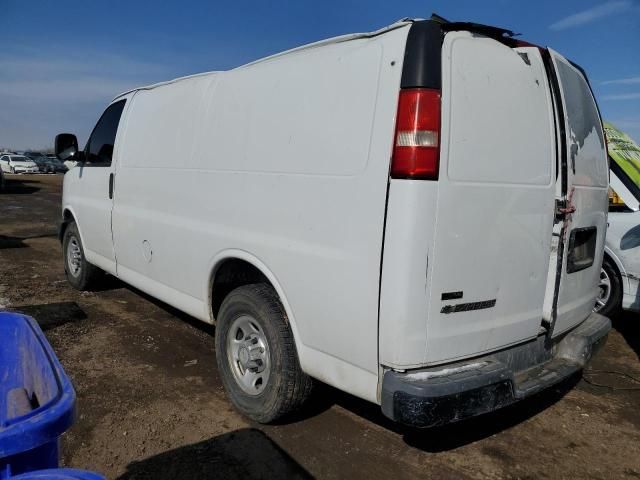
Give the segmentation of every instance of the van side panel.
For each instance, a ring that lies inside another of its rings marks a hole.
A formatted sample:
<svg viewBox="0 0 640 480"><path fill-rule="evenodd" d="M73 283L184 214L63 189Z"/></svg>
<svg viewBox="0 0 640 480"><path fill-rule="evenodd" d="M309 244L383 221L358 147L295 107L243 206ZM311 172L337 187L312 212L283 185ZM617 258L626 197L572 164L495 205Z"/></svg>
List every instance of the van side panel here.
<svg viewBox="0 0 640 480"><path fill-rule="evenodd" d="M379 278L389 163L407 26L372 38L353 40L295 52L224 73L188 80L184 91L174 89L180 82L151 89L147 106L134 102L117 177L114 216L118 268L128 269L156 283L194 299L203 305L198 318L209 319L208 288L212 262L218 253L230 249L244 250L256 258L276 277L289 305L302 367L311 376L375 402L378 376L378 304Z"/></svg>
<svg viewBox="0 0 640 480"><path fill-rule="evenodd" d="M180 237L179 232L192 232L190 217L183 212L194 206L188 194L190 180L180 174L190 156L195 137L195 128L202 99L212 77L195 77L154 89L138 91L131 101L124 137L120 146L114 185L114 204L112 218L113 237L119 277L146 292L201 319L205 319L206 306L203 299L188 288L199 273L193 261L184 261L189 258L196 260L196 255L188 247L188 237Z"/></svg>
<svg viewBox="0 0 640 480"><path fill-rule="evenodd" d="M380 363L387 367L406 368L421 366L424 362L430 287L432 269L428 264L433 261L432 255L435 230L435 218L437 210L438 182L415 180L395 180L390 181L382 276L380 310ZM416 212L409 216L407 212Z"/></svg>

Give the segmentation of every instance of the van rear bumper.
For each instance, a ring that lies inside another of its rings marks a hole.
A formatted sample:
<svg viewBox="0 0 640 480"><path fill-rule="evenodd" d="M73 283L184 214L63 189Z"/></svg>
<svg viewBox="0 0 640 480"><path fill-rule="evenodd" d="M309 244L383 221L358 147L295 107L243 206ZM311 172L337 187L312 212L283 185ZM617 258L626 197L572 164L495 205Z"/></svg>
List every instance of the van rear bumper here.
<svg viewBox="0 0 640 480"><path fill-rule="evenodd" d="M486 356L433 368L403 372L387 371L383 376L381 407L384 414L395 421L416 427L433 427L496 410L548 388L580 371L605 342L611 326L610 319L593 312L583 323L560 338L551 341L544 335L532 341Z"/></svg>

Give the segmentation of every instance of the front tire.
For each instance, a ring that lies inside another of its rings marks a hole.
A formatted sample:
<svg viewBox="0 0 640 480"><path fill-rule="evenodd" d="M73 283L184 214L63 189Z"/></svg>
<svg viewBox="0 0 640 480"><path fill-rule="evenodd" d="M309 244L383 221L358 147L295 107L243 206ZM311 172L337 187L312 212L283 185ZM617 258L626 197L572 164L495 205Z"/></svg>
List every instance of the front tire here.
<svg viewBox="0 0 640 480"><path fill-rule="evenodd" d="M235 408L248 417L260 423L271 423L299 409L311 393L312 379L301 370L295 346L293 335L287 320L286 314L273 288L269 284L261 283L238 287L226 296L219 310L215 335L217 364L225 391Z"/></svg>
<svg viewBox="0 0 640 480"><path fill-rule="evenodd" d="M98 284L104 273L98 268L86 261L83 247L77 226L75 222L71 222L65 230L63 238L63 254L65 274L69 283L76 289L82 291L90 290Z"/></svg>
<svg viewBox="0 0 640 480"><path fill-rule="evenodd" d="M601 269L599 287L599 292L594 309L597 313L607 316L616 314L621 309L622 290L621 279L617 270L609 259L605 258Z"/></svg>

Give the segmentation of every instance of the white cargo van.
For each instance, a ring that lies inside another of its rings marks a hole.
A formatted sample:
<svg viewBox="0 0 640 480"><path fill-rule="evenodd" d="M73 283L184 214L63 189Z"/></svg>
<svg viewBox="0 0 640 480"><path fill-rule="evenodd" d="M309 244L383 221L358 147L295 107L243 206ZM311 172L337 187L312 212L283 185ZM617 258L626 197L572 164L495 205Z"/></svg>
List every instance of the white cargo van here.
<svg viewBox="0 0 640 480"><path fill-rule="evenodd" d="M56 137L56 154L82 162L64 176L61 234L67 278L74 287L86 290L102 270L205 322L216 324L217 365L228 396L240 411L259 422L269 422L297 408L310 393L313 378L380 405L385 416L410 425L431 426L490 411L533 394L581 370L610 329L609 319L592 312L597 290L607 218L608 167L601 120L584 72L556 52L512 39L507 31L490 26L434 20L405 20L375 32L343 36L298 48L225 72L206 73L133 90L116 97L99 120L82 153L71 133Z"/></svg>

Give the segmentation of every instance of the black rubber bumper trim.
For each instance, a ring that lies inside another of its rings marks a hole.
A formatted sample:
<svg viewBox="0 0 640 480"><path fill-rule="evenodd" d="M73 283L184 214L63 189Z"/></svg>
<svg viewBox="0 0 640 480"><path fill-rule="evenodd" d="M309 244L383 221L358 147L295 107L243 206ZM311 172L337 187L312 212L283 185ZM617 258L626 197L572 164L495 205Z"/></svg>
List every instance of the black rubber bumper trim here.
<svg viewBox="0 0 640 480"><path fill-rule="evenodd" d="M403 372L388 371L384 374L381 399L381 407L384 414L395 421L415 427L432 427L442 425L496 410L548 388L580 371L586 363L604 343L611 326L609 319L594 312L583 323L565 335L549 348L544 341L536 341L484 357L426 370ZM530 363L522 364L523 352L526 348L524 355L532 359ZM548 348L548 356L536 350ZM518 358L517 370L514 363L513 358ZM546 358L545 362L539 362L539 358Z"/></svg>

